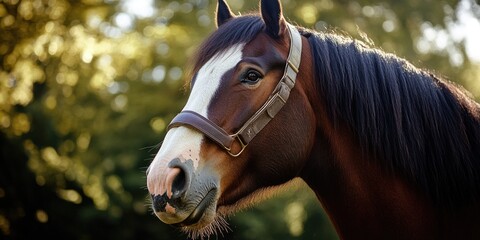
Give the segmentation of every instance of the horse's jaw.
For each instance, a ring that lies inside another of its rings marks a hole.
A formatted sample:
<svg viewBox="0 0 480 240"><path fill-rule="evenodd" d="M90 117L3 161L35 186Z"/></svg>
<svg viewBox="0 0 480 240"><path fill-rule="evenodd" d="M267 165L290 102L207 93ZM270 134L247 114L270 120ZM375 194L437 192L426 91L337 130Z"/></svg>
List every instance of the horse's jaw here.
<svg viewBox="0 0 480 240"><path fill-rule="evenodd" d="M242 210L248 209L263 201L267 200L275 196L288 191L292 191L300 186L304 182L299 178L295 178L280 185L271 186L255 190L251 193L239 199L231 204L222 205L222 204L217 207L217 211L220 215L225 216L229 216L234 214Z"/></svg>
<svg viewBox="0 0 480 240"><path fill-rule="evenodd" d="M187 225L177 224L177 226L181 226L181 230L185 232L191 239L204 239L211 235L221 235L231 230L226 220L230 216L238 212L252 207L258 203L268 199L283 192L290 191L297 188L302 184L302 180L299 178L295 178L285 183L274 186L258 189L231 204L225 205L217 205L217 203L221 202L221 195L219 199L215 199L205 211L199 221L191 225Z"/></svg>

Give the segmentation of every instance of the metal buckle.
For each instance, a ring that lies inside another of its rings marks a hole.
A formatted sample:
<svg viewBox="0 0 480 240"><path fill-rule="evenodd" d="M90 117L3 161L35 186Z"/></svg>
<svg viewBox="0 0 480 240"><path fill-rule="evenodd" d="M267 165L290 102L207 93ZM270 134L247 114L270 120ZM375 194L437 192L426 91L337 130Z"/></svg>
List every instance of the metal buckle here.
<svg viewBox="0 0 480 240"><path fill-rule="evenodd" d="M229 136L235 139L240 143L241 149L238 153L233 153L231 147L222 146L224 147L224 148L230 156L235 157L237 157L242 154L242 153L245 149L248 144L245 144L241 139L238 134L234 134Z"/></svg>

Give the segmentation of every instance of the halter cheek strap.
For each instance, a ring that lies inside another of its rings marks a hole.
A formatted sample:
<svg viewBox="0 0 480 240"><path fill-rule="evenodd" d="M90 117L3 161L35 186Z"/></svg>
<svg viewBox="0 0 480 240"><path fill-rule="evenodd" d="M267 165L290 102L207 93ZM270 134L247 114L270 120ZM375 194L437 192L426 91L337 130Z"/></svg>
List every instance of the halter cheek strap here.
<svg viewBox="0 0 480 240"><path fill-rule="evenodd" d="M267 100L244 124L235 134L229 134L223 129L216 124L205 117L193 111L182 111L175 117L169 125L167 129L183 126L189 126L204 134L227 151L231 156L236 157L242 153L248 144L275 116L286 103L289 97L291 90L295 85L297 75L301 59L302 45L301 36L297 29L289 24L286 24L290 38L290 48L285 67L283 76L270 96ZM235 141L240 142L241 150L236 153L232 152L232 146Z"/></svg>

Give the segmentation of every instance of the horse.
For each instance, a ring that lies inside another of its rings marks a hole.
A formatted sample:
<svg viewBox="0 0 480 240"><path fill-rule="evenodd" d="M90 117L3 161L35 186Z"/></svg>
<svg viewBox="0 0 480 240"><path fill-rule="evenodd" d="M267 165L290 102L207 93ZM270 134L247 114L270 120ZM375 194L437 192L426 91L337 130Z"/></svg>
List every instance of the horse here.
<svg viewBox="0 0 480 240"><path fill-rule="evenodd" d="M239 16L234 15L225 1L218 0L216 14L217 29L201 44L193 59L189 98L183 109L171 122L162 145L147 170L147 185L153 211L160 220L183 230L193 238L203 238L229 231L226 217L242 209L250 207L280 191L288 191L294 179L301 179L312 189L334 226L339 237L345 239L480 239L480 105L461 87L439 77L427 70L417 68L406 60L341 34L317 31L290 24L284 17L280 0L260 0L260 12Z"/></svg>

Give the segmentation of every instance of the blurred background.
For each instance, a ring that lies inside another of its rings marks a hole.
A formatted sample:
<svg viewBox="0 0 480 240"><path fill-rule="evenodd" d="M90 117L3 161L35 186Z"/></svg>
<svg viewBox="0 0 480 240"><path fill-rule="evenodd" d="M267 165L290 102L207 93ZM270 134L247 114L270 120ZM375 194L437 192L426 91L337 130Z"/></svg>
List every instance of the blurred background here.
<svg viewBox="0 0 480 240"><path fill-rule="evenodd" d="M149 210L145 171L165 134L165 127L185 103L189 93L183 89L186 63L200 42L215 29L214 18L215 0L181 0L177 1L143 0L1 0L0 8L0 239L32 239L36 237L74 239L187 239L179 231L160 222ZM337 0L283 0L284 12L288 21L317 30L332 29L371 43L386 51L407 59L417 66L434 70L436 74L464 86L478 100L480 95L480 7L477 0L409 0L359 1ZM313 194L308 188L302 186L229 218L231 232L213 239L337 239L336 235ZM229 4L235 13L259 9L257 0L230 0Z"/></svg>

